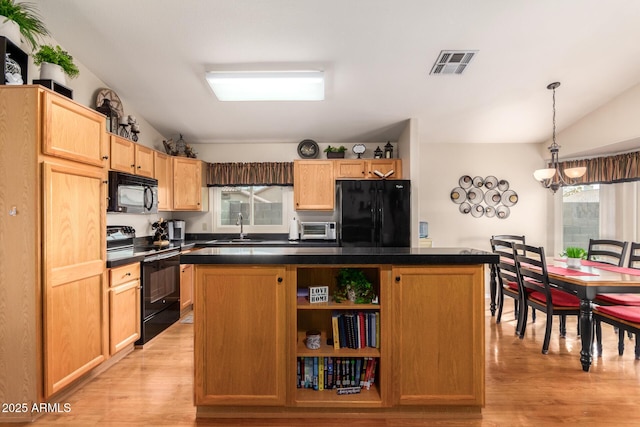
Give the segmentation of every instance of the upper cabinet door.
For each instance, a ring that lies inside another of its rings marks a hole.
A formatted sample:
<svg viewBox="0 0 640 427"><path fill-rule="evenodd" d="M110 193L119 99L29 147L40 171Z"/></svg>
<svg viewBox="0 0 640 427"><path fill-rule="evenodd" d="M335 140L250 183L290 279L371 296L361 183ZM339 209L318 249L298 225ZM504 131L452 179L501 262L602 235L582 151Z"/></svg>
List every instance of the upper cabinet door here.
<svg viewBox="0 0 640 427"><path fill-rule="evenodd" d="M294 160L294 201L296 210L316 210L333 211L335 204L335 193L334 166L332 160Z"/></svg>
<svg viewBox="0 0 640 427"><path fill-rule="evenodd" d="M173 208L173 175L172 160L171 156L156 151L154 154L154 176L158 181L158 209L161 211L171 211Z"/></svg>
<svg viewBox="0 0 640 427"><path fill-rule="evenodd" d="M366 177L365 167L365 160L356 159L352 160L334 160L334 165L335 179L347 178L351 178L362 179Z"/></svg>
<svg viewBox="0 0 640 427"><path fill-rule="evenodd" d="M173 157L173 194L174 210L202 211L202 166L201 161L184 157Z"/></svg>
<svg viewBox="0 0 640 427"><path fill-rule="evenodd" d="M63 158L100 167L106 166L108 156L106 124L106 118L101 114L54 93L43 91L43 141L42 150L44 154Z"/></svg>
<svg viewBox="0 0 640 427"><path fill-rule="evenodd" d="M111 148L110 165L110 169L122 172L133 174L135 173L135 152L134 143L127 139L114 135L110 135L111 140L110 144Z"/></svg>
<svg viewBox="0 0 640 427"><path fill-rule="evenodd" d="M137 144L135 144L135 174L138 175L147 177L152 178L154 177L154 151L150 148Z"/></svg>

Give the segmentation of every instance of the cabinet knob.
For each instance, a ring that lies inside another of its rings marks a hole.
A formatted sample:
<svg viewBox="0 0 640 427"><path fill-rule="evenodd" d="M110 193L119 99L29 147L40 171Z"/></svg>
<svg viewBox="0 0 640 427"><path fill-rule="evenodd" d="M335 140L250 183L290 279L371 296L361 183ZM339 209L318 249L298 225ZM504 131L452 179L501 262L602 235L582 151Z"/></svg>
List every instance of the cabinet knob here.
<svg viewBox="0 0 640 427"><path fill-rule="evenodd" d="M280 283L284 280L283 279L282 277L278 277L277 279L278 283Z"/></svg>
<svg viewBox="0 0 640 427"><path fill-rule="evenodd" d="M129 166L135 168L135 164L132 164Z"/></svg>
<svg viewBox="0 0 640 427"><path fill-rule="evenodd" d="M124 275L127 276L131 276L131 272L128 272Z"/></svg>
<svg viewBox="0 0 640 427"><path fill-rule="evenodd" d="M141 169L141 166L137 166L138 169Z"/></svg>
<svg viewBox="0 0 640 427"><path fill-rule="evenodd" d="M109 181L105 180L101 182L104 184L108 184L108 182Z"/></svg>
<svg viewBox="0 0 640 427"><path fill-rule="evenodd" d="M108 160L109 158L109 156L105 156L107 155L103 156L102 157L103 160Z"/></svg>
<svg viewBox="0 0 640 427"><path fill-rule="evenodd" d="M401 279L400 276L396 276L395 279L396 282L400 282Z"/></svg>

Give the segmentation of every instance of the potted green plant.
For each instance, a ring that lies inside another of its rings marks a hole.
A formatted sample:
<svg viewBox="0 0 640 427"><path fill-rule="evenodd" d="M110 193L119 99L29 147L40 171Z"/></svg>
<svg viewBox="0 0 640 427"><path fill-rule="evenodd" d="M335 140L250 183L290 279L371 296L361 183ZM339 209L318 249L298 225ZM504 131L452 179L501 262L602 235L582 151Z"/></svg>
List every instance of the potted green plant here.
<svg viewBox="0 0 640 427"><path fill-rule="evenodd" d="M37 52L33 55L34 63L41 66L41 71L40 78L53 80L65 84L66 80L65 75L74 78L79 74L79 70L73 61L73 57L69 53L65 51L58 45L54 47L50 45L42 45Z"/></svg>
<svg viewBox="0 0 640 427"><path fill-rule="evenodd" d="M42 37L50 34L39 17L33 4L29 3L19 3L12 0L0 0L0 34L10 39L15 45L20 45L20 34L30 46L33 51L38 47L38 40Z"/></svg>
<svg viewBox="0 0 640 427"><path fill-rule="evenodd" d="M579 268L581 265L581 260L587 258L587 252L583 248L577 247L567 247L565 251L561 255L567 257L567 266L573 268Z"/></svg>
<svg viewBox="0 0 640 427"><path fill-rule="evenodd" d="M346 150L346 147L342 146L338 147L333 147L329 144L323 151L327 154L327 158L344 158Z"/></svg>
<svg viewBox="0 0 640 427"><path fill-rule="evenodd" d="M371 303L376 297L372 283L368 280L362 271L358 269L344 268L339 271L337 279L338 283L333 293L333 300L338 303L347 300L361 304Z"/></svg>

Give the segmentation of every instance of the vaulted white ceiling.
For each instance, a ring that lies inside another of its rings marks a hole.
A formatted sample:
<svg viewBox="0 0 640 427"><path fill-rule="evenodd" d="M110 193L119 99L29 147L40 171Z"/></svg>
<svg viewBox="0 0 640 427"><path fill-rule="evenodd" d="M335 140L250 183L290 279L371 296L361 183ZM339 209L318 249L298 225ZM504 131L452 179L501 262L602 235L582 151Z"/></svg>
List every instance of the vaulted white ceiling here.
<svg viewBox="0 0 640 427"><path fill-rule="evenodd" d="M55 40L120 95L124 95L133 108L167 138L183 133L187 141L200 143L246 141L296 142L308 138L320 141L384 141L397 138L407 118L418 118L421 143L536 143L551 137L551 92L546 89L548 82L559 81L563 84L557 91L557 119L559 131L640 82L640 0L299 0L33 0ZM219 102L205 82L206 69L240 66L256 69L289 64L296 68L319 68L327 71L326 100L319 102ZM440 51L447 50L479 50L463 75L428 75Z"/></svg>

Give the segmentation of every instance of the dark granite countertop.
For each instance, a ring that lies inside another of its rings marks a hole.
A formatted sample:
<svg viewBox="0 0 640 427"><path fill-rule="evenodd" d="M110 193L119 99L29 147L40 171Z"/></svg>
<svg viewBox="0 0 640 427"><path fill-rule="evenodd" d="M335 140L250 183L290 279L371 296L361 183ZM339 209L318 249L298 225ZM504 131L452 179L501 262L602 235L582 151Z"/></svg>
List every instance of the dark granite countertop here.
<svg viewBox="0 0 640 427"><path fill-rule="evenodd" d="M195 250L187 254L182 254L180 260L181 264L244 264L248 265L261 264L269 265L282 264L399 264L408 265L451 264L455 265L496 263L499 257L493 253L469 248L388 248L366 247L362 248L324 247L230 247L209 247Z"/></svg>

